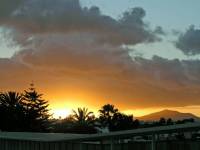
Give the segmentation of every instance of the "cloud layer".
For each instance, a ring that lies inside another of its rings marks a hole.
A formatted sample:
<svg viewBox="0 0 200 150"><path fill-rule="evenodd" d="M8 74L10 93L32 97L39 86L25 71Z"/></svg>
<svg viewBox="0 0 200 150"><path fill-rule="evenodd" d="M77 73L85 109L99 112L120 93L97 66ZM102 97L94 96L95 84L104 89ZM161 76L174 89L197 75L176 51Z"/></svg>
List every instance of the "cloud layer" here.
<svg viewBox="0 0 200 150"><path fill-rule="evenodd" d="M102 14L98 7L86 8L82 8L78 0L29 0L25 1L19 0L15 5L11 7L11 1L1 1L0 6L4 5L5 10L1 10L0 23L13 33L9 36L23 48L9 59L0 59L0 69L1 89L5 90L11 87L17 89L23 89L30 81L34 80L49 97L56 99L52 103L58 102L63 103L60 99L64 99L68 93L70 96L82 94L80 96L88 98L87 104L100 106L94 99L100 99L102 104L111 101L125 108L148 107L158 106L177 106L200 105L198 98L200 95L200 79L199 75L200 65L200 61L191 61L169 60L156 56L150 60L138 57L133 59L129 54L129 50L123 45L133 45L160 40L157 34L164 34L162 28L158 27L154 30L149 27L143 20L146 13L142 8L134 8L124 13L121 18L117 20L111 17ZM180 42L184 40L187 33L180 37Z"/></svg>
<svg viewBox="0 0 200 150"><path fill-rule="evenodd" d="M53 33L62 32L68 33L75 32L88 32L94 35L95 40L99 42L115 44L119 45L124 44L134 44L142 42L151 42L160 39L156 36L155 32L150 30L147 24L142 20L145 15L145 11L141 8L134 8L124 13L121 18L117 20L111 17L102 14L98 7L82 8L78 0L61 0L57 1L53 0L29 0L25 1L18 1L22 2L16 6L18 6L13 12L13 8L5 10L9 11L2 14L7 14L1 23L5 25L6 24L22 32L33 34L49 32ZM2 5L11 5L10 2Z"/></svg>
<svg viewBox="0 0 200 150"><path fill-rule="evenodd" d="M194 26L190 26L190 27L185 33L181 34L177 42L176 41L176 46L184 52L184 54L189 55L193 55L200 54L200 29L196 29Z"/></svg>

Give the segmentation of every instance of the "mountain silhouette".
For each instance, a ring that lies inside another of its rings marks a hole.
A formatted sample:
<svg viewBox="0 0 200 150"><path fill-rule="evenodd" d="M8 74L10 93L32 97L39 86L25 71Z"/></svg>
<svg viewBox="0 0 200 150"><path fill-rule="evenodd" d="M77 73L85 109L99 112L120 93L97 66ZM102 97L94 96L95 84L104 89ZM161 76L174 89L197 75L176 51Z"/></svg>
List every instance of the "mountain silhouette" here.
<svg viewBox="0 0 200 150"><path fill-rule="evenodd" d="M182 113L177 111L171 110L166 110L168 109L157 112L153 113L140 117L136 118L142 121L157 121L161 119L159 118L166 118L166 119L170 118L175 121L180 120L193 118L196 121L200 121L200 118L191 113Z"/></svg>

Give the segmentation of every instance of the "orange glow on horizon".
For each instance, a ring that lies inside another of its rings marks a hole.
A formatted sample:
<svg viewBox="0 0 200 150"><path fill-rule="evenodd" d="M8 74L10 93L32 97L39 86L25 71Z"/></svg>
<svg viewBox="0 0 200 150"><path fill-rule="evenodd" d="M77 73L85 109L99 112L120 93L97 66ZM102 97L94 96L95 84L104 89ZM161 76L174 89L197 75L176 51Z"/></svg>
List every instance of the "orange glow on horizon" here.
<svg viewBox="0 0 200 150"><path fill-rule="evenodd" d="M165 109L173 110L185 113L192 113L195 115L200 116L200 106L195 106L175 107L151 107L149 108L145 106L144 108L137 108L137 106L132 106L134 108L131 108L131 106L119 101L120 102L114 101L108 97L107 99L104 97L95 93L87 91L88 92L84 91L74 90L77 92L65 90L68 92L65 92L62 90L54 92L47 91L42 93L47 93L44 95L48 95L49 96L44 98L49 99L50 108L54 118L60 118L58 117L64 118L72 113L72 110L77 110L78 107L82 108L84 107L89 109L87 110L94 112L95 116L98 117L98 111L104 104L108 104L109 103L115 105L115 107L119 109L120 111L121 112L129 115L133 115L135 117L139 117L147 115L152 113L161 111Z"/></svg>
<svg viewBox="0 0 200 150"><path fill-rule="evenodd" d="M57 119L61 119L59 118L63 119L70 115L71 114L71 110L67 109L52 109L51 112L53 114L53 118Z"/></svg>
<svg viewBox="0 0 200 150"><path fill-rule="evenodd" d="M143 116L156 112L163 110L165 108L147 108L145 109L141 109L127 110L121 111L124 113L129 115L133 115L135 117L139 117Z"/></svg>
<svg viewBox="0 0 200 150"><path fill-rule="evenodd" d="M96 108L92 105L85 105L87 104L86 101L84 101L78 105L72 101L71 102L67 101L66 102L60 103L51 104L51 113L53 114L53 118L59 119L59 118L63 119L72 114L72 110L77 110L78 106L79 107L83 108L84 107L88 108L88 111L92 111L97 118L99 114L98 111L101 107L101 105L99 105L99 108ZM150 108L132 109L126 110L120 109L117 105L113 104L117 107L115 108L119 108L119 110L119 111L128 115L132 115L135 117L139 117L147 115L152 113L161 111L165 109L167 109L177 111L184 113L192 113L195 115L200 116L200 106L195 106L179 107L175 107L163 108L165 107Z"/></svg>

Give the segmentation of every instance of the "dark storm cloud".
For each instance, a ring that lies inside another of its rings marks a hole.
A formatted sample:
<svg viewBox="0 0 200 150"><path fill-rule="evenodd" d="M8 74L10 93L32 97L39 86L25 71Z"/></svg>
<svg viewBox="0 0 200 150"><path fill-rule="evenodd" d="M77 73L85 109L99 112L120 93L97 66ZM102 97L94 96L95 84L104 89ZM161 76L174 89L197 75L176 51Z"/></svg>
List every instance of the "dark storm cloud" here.
<svg viewBox="0 0 200 150"><path fill-rule="evenodd" d="M6 20L10 17L11 13L19 7L25 0L1 0L0 3L0 21L5 20Z"/></svg>
<svg viewBox="0 0 200 150"><path fill-rule="evenodd" d="M200 54L200 29L197 29L193 26L191 26L186 32L180 35L178 41L176 42L176 46L184 52L184 54L189 55L193 55Z"/></svg>
<svg viewBox="0 0 200 150"><path fill-rule="evenodd" d="M9 17L1 22L1 24L6 24L22 32L33 34L45 32L49 32L53 33L60 32L64 32L68 33L73 32L89 32L94 34L98 34L98 38L96 38L97 41L120 45L123 44L134 44L142 42L151 42L159 39L156 35L156 33L150 30L149 26L143 21L143 19L146 13L142 8L134 8L124 13L121 18L117 20L109 16L103 15L99 9L99 8L94 6L90 8L82 8L80 5L79 0L61 0L57 1L53 0L28 0L24 2L22 0L20 4L15 10L11 9L7 9L10 11ZM8 3L4 4L9 6L12 4Z"/></svg>

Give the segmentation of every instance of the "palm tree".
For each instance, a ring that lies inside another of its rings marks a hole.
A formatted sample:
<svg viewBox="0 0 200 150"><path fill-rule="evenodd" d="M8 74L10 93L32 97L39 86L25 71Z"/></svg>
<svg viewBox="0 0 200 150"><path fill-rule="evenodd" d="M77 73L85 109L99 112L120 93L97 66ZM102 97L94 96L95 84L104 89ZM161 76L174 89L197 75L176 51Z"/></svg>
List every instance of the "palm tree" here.
<svg viewBox="0 0 200 150"><path fill-rule="evenodd" d="M93 133L97 133L97 131L95 127L95 117L93 113L94 112L88 111L88 109L86 108L78 108L77 111L73 110L73 112L72 116L74 120L74 121L72 125L73 126L69 128L68 132L70 133L89 134Z"/></svg>
<svg viewBox="0 0 200 150"><path fill-rule="evenodd" d="M0 96L0 104L4 106L13 108L19 106L17 105L21 104L22 100L22 98L21 94L17 93L18 92L8 91L10 92L1 93Z"/></svg>
<svg viewBox="0 0 200 150"><path fill-rule="evenodd" d="M22 95L19 93L11 91L3 93L0 93L0 110L1 126L1 130L12 131L18 131L23 130L23 126L24 112L24 108L22 104Z"/></svg>
<svg viewBox="0 0 200 150"><path fill-rule="evenodd" d="M73 116L75 120L79 123L83 123L90 124L94 121L94 116L93 112L90 111L89 113L88 108L84 108L86 107L82 108L78 108L78 110L77 111L73 110Z"/></svg>

